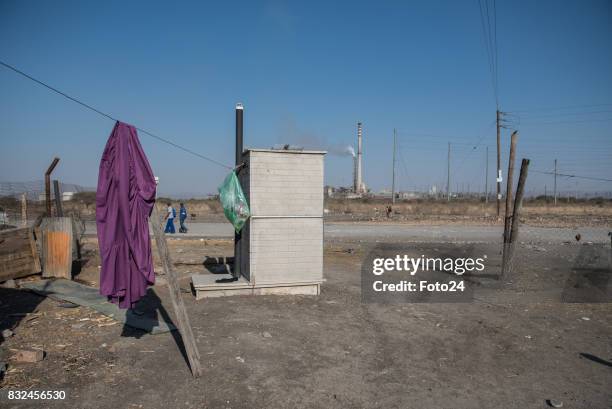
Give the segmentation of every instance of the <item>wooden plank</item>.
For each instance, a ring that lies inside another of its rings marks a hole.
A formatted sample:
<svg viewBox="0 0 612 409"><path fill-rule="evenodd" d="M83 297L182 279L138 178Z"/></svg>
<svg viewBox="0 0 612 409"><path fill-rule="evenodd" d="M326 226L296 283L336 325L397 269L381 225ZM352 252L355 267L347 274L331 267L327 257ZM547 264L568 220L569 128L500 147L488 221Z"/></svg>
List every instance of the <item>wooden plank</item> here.
<svg viewBox="0 0 612 409"><path fill-rule="evenodd" d="M153 230L161 264L165 273L169 289L170 297L175 313L177 321L177 326L185 347L192 374L195 378L201 376L203 372L200 361L200 357L196 342L189 319L181 294L178 278L173 266L165 235L162 231L160 222L161 218L156 207L154 205L151 220L152 231Z"/></svg>
<svg viewBox="0 0 612 409"><path fill-rule="evenodd" d="M5 269L5 268L0 267L0 283L7 280L19 278L35 274L33 271L33 264L30 259L30 262L21 264L13 265L10 266Z"/></svg>
<svg viewBox="0 0 612 409"><path fill-rule="evenodd" d="M31 229L27 228L22 228L4 231L0 235L1 240L0 247L0 281L22 277L40 272L40 266L33 256L30 239Z"/></svg>
<svg viewBox="0 0 612 409"><path fill-rule="evenodd" d="M20 228L16 229L6 230L0 233L0 238L2 241L0 244L0 255L7 254L11 254L23 248L28 239L28 233L27 228Z"/></svg>
<svg viewBox="0 0 612 409"><path fill-rule="evenodd" d="M31 251L30 251L29 247L30 246L26 247L26 243L24 243L24 246L16 252L0 255L0 260L4 261L2 262L16 261L24 258L31 259L32 255Z"/></svg>
<svg viewBox="0 0 612 409"><path fill-rule="evenodd" d="M3 271L21 270L25 267L27 266L30 272L30 274L34 263L31 257L26 257L28 258L23 258L12 260L8 260L8 261L5 268L3 268Z"/></svg>

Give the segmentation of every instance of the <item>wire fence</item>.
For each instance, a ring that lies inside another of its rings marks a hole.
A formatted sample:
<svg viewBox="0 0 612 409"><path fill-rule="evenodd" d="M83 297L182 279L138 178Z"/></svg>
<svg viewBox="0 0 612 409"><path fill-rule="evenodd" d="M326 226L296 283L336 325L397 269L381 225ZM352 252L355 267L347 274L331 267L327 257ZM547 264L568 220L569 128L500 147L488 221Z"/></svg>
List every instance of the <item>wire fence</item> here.
<svg viewBox="0 0 612 409"><path fill-rule="evenodd" d="M30 227L41 217L47 213L46 195L38 192L40 191L35 189L18 192L14 192L9 196L0 196L0 229L20 227ZM78 220L87 221L91 221L95 220L95 192L79 192L73 194L60 196L59 206L52 193L50 200L51 208L50 216L71 216Z"/></svg>

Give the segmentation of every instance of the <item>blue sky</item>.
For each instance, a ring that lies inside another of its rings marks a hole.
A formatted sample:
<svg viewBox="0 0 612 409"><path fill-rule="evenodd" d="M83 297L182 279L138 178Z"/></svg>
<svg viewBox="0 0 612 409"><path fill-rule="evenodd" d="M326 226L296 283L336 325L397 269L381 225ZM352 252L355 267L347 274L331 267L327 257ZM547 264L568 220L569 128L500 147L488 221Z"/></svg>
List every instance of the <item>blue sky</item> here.
<svg viewBox="0 0 612 409"><path fill-rule="evenodd" d="M451 188L482 190L484 184L485 146L489 145L491 189L495 171L495 101L484 42L478 1L296 2L58 2L0 0L0 59L116 117L230 165L234 157L234 104L239 101L245 104L245 145L258 148L286 142L335 150L356 142L356 121L364 122L364 181L375 190L390 186L393 127L399 131L398 179L401 189L426 188L431 185L445 186L447 143L452 142ZM497 0L498 87L501 110L517 112L510 118L520 134L517 158L531 157L533 170L550 171L555 157L561 172L612 179L612 1L513 1ZM99 159L113 123L0 66L0 181L39 180L54 154L62 158L55 175L63 181L91 186L96 184ZM227 171L141 134L140 138L155 173L161 178L160 192L169 194L214 192ZM335 185L351 183L351 157L331 154L326 159L326 182ZM611 191L612 183L559 178L559 190ZM536 192L552 186L552 176L531 173L528 189ZM502 168L505 174L510 131L503 130Z"/></svg>

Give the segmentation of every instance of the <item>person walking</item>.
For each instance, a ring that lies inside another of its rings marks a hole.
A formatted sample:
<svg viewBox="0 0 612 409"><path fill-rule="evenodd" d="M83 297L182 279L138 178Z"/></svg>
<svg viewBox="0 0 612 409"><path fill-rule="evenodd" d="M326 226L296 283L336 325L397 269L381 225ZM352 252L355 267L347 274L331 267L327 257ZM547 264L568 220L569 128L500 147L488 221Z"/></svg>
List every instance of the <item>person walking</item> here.
<svg viewBox="0 0 612 409"><path fill-rule="evenodd" d="M171 203L167 203L167 211L165 217L166 222L166 226L164 232L166 233L175 234L175 232L174 219L176 215L176 211L175 210L171 205Z"/></svg>
<svg viewBox="0 0 612 409"><path fill-rule="evenodd" d="M179 230L180 233L187 233L187 228L185 225L185 221L187 217L187 210L184 205L184 203L180 203L179 216L180 227Z"/></svg>

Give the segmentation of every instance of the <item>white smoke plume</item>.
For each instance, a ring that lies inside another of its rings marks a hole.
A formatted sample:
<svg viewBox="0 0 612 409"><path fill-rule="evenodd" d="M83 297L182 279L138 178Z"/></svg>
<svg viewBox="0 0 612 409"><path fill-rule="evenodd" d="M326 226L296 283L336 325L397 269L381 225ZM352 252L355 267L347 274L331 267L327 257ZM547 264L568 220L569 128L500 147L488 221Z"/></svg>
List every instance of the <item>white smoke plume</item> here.
<svg viewBox="0 0 612 409"><path fill-rule="evenodd" d="M353 147L349 145L345 148L346 152L347 152L353 157L357 156L356 155Z"/></svg>
<svg viewBox="0 0 612 409"><path fill-rule="evenodd" d="M280 146L287 144L292 146L299 147L309 150L323 150L333 155L344 156L350 156L355 157L356 155L353 147L349 145L343 145L331 143L326 138L315 133L298 128L295 119L291 116L283 119L277 139Z"/></svg>

